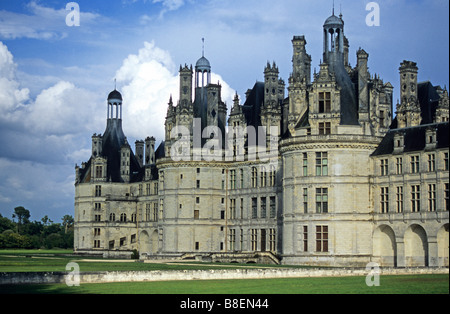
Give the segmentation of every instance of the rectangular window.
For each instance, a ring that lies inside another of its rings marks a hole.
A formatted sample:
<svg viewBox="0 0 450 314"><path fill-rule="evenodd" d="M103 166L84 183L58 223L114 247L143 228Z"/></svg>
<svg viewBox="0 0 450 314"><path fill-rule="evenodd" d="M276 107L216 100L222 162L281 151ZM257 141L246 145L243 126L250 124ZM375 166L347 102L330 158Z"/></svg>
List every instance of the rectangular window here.
<svg viewBox="0 0 450 314"><path fill-rule="evenodd" d="M411 186L411 196L412 212L420 212L420 185L415 185Z"/></svg>
<svg viewBox="0 0 450 314"><path fill-rule="evenodd" d="M436 170L435 163L435 154L429 154L428 157L428 171L430 172L434 172Z"/></svg>
<svg viewBox="0 0 450 314"><path fill-rule="evenodd" d="M151 204L146 204L146 210L145 221L151 221Z"/></svg>
<svg viewBox="0 0 450 314"><path fill-rule="evenodd" d="M155 201L155 203L153 203L153 216L152 214L153 221L156 221L154 222L158 221L158 205Z"/></svg>
<svg viewBox="0 0 450 314"><path fill-rule="evenodd" d="M236 230L234 229L230 229L229 232L229 247L230 251L235 251L236 237Z"/></svg>
<svg viewBox="0 0 450 314"><path fill-rule="evenodd" d="M276 197L270 197L270 218L276 218Z"/></svg>
<svg viewBox="0 0 450 314"><path fill-rule="evenodd" d="M331 111L331 93L329 92L320 92L319 95L319 113L330 113Z"/></svg>
<svg viewBox="0 0 450 314"><path fill-rule="evenodd" d="M242 197L240 200L240 219L244 219L244 200Z"/></svg>
<svg viewBox="0 0 450 314"><path fill-rule="evenodd" d="M389 166L389 160L387 159L383 159L382 161L381 159L381 164L380 168L381 172L381 176L387 176L389 173L389 169L388 164Z"/></svg>
<svg viewBox="0 0 450 314"><path fill-rule="evenodd" d="M103 176L103 167L101 166L96 166L96 178L102 178Z"/></svg>
<svg viewBox="0 0 450 314"><path fill-rule="evenodd" d="M403 173L403 158L399 157L401 158L396 158L396 174L399 175Z"/></svg>
<svg viewBox="0 0 450 314"><path fill-rule="evenodd" d="M320 153L316 153L316 176L328 176L328 153L324 152L318 152Z"/></svg>
<svg viewBox="0 0 450 314"><path fill-rule="evenodd" d="M316 191L316 213L328 213L328 188L317 188Z"/></svg>
<svg viewBox="0 0 450 314"><path fill-rule="evenodd" d="M396 205L397 213L402 213L403 211L403 198L404 200L403 191L403 186L400 186L396 188Z"/></svg>
<svg viewBox="0 0 450 314"><path fill-rule="evenodd" d="M304 252L308 252L308 226L303 226L303 250Z"/></svg>
<svg viewBox="0 0 450 314"><path fill-rule="evenodd" d="M308 188L304 188L303 191L303 210L305 214L308 213Z"/></svg>
<svg viewBox="0 0 450 314"><path fill-rule="evenodd" d="M244 170L242 169L240 169L240 188L244 188Z"/></svg>
<svg viewBox="0 0 450 314"><path fill-rule="evenodd" d="M381 208L381 213L388 213L389 211L389 188L387 187L382 187L381 190L381 198L380 196L381 201L380 206L381 204L380 210Z"/></svg>
<svg viewBox="0 0 450 314"><path fill-rule="evenodd" d="M151 195L151 184L146 184L146 194L147 196Z"/></svg>
<svg viewBox="0 0 450 314"><path fill-rule="evenodd" d="M328 252L328 226L316 226L316 252Z"/></svg>
<svg viewBox="0 0 450 314"><path fill-rule="evenodd" d="M95 196L97 197L101 197L102 195L102 187L99 185L98 184L95 188Z"/></svg>
<svg viewBox="0 0 450 314"><path fill-rule="evenodd" d="M420 160L419 156L412 156L411 159L411 173L417 173L421 170L419 168L420 164Z"/></svg>
<svg viewBox="0 0 450 314"><path fill-rule="evenodd" d="M251 232L251 247L252 251L257 251L258 234L258 230L256 229L252 229Z"/></svg>
<svg viewBox="0 0 450 314"><path fill-rule="evenodd" d="M230 186L231 184L230 188L233 190L236 189L236 170L231 170L230 173Z"/></svg>
<svg viewBox="0 0 450 314"><path fill-rule="evenodd" d="M199 249L199 242L195 242L195 250L198 251Z"/></svg>
<svg viewBox="0 0 450 314"><path fill-rule="evenodd" d="M276 251L276 230L274 229L269 229L269 251L274 252Z"/></svg>
<svg viewBox="0 0 450 314"><path fill-rule="evenodd" d="M196 180L196 188L199 189L200 189L200 180Z"/></svg>
<svg viewBox="0 0 450 314"><path fill-rule="evenodd" d="M303 153L303 176L306 177L308 176L308 157L307 153Z"/></svg>
<svg viewBox="0 0 450 314"><path fill-rule="evenodd" d="M444 153L444 169L445 171L449 171L449 153Z"/></svg>
<svg viewBox="0 0 450 314"><path fill-rule="evenodd" d="M262 197L261 200L261 218L266 218L267 214L266 209L266 203L267 199L266 197Z"/></svg>
<svg viewBox="0 0 450 314"><path fill-rule="evenodd" d="M252 198L252 218L255 219L257 218L257 198Z"/></svg>
<svg viewBox="0 0 450 314"><path fill-rule="evenodd" d="M195 220L199 220L199 210L194 210L194 218Z"/></svg>
<svg viewBox="0 0 450 314"><path fill-rule="evenodd" d="M324 123L319 123L319 135L330 135L331 133L331 124L330 122L326 122Z"/></svg>
<svg viewBox="0 0 450 314"><path fill-rule="evenodd" d="M261 167L260 178L260 187L266 187L267 183L267 173L265 167Z"/></svg>
<svg viewBox="0 0 450 314"><path fill-rule="evenodd" d="M449 183L445 183L444 186L444 201L445 205L444 203L445 209L447 211L449 211L449 205L450 207L449 200L449 193L450 195L449 188Z"/></svg>
<svg viewBox="0 0 450 314"><path fill-rule="evenodd" d="M428 187L428 206L429 211L434 212L436 211L436 185L434 184L429 184Z"/></svg>
<svg viewBox="0 0 450 314"><path fill-rule="evenodd" d="M230 199L230 219L236 219L236 199Z"/></svg>

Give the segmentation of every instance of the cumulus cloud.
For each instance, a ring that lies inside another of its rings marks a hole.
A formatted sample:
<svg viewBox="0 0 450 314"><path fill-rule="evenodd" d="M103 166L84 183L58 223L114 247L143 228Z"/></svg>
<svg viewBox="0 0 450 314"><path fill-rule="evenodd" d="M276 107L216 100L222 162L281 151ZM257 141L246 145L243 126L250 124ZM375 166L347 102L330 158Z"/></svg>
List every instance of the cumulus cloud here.
<svg viewBox="0 0 450 314"><path fill-rule="evenodd" d="M124 112L124 132L129 136L139 139L149 136L154 136L159 140L164 140L164 125L169 99L171 95L176 106L179 96L179 76L175 65L169 53L157 47L154 42L144 42L144 48L139 50L138 54L128 56L124 61L121 67L116 74L118 83L122 85L121 91L124 98L123 108ZM230 110L235 91L224 81L220 75L212 73L212 82L219 82L222 87L222 99L227 103Z"/></svg>
<svg viewBox="0 0 450 314"><path fill-rule="evenodd" d="M29 100L29 90L25 88L20 88L20 84L16 80L16 70L17 66L14 62L12 55L6 46L0 41L0 115L2 120L10 116L13 111Z"/></svg>

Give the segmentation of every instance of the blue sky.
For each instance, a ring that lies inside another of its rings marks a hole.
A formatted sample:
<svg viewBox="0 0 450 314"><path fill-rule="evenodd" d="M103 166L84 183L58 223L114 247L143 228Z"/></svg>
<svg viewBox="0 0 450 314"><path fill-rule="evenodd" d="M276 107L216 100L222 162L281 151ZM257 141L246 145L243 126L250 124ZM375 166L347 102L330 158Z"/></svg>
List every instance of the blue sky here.
<svg viewBox="0 0 450 314"><path fill-rule="evenodd" d="M313 60L312 67L318 69L322 51L322 25L332 10L332 0L101 0L78 0L81 15L79 28L66 26L66 4L71 1L45 0L0 0L0 214L10 217L15 206L24 206L30 210L35 221L46 215L57 222L66 214L73 215L74 191L74 165L89 160L92 133L103 133L106 123L106 98L117 78L117 87L124 95L124 131L130 142L152 135L161 141L167 104L171 94L178 99L177 72L181 64L194 64L201 55L202 47L201 39L205 38L205 56L211 61L214 81L220 81L223 87L223 97L230 108L232 97L237 90L242 102L246 90L263 78L263 71L267 61L275 61L280 69L280 76L287 82L291 69L292 47L291 42L293 35L306 35L307 49ZM360 46L369 53L369 71L394 84L397 99L399 81L398 68L403 59L418 62L420 81L430 80L435 85L449 85L449 4L448 0L380 0L380 27L366 26L367 0L335 0L336 14L342 9L346 35L350 43L350 63L356 65L356 52Z"/></svg>

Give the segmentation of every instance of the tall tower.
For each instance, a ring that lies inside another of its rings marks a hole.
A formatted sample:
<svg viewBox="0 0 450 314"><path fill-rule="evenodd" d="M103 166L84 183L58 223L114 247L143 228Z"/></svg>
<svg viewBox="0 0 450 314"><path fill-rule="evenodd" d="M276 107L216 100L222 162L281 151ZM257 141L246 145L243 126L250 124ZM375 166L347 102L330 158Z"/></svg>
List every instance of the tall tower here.
<svg viewBox="0 0 450 314"><path fill-rule="evenodd" d="M278 96L279 81L278 79L279 75L279 71L274 61L272 67L269 62L268 62L264 72L265 80L265 90L264 103L267 107L269 105L273 106L278 104L279 94Z"/></svg>
<svg viewBox="0 0 450 314"><path fill-rule="evenodd" d="M292 60L293 64L293 70L292 77L293 81L297 82L301 82L305 81L307 85L311 83L311 62L312 60L310 55L306 51L306 46L307 42L304 36L294 36L292 42L294 51Z"/></svg>
<svg viewBox="0 0 450 314"><path fill-rule="evenodd" d="M186 65L183 69L180 65L180 95L179 99L182 106L191 105L192 103L192 87L193 73L192 64L190 68Z"/></svg>
<svg viewBox="0 0 450 314"><path fill-rule="evenodd" d="M399 69L400 73L400 97L401 101L397 108L398 126L400 128L416 126L420 125L421 121L421 114L420 105L418 100L417 89L417 80L418 68L416 63L409 61L403 61Z"/></svg>

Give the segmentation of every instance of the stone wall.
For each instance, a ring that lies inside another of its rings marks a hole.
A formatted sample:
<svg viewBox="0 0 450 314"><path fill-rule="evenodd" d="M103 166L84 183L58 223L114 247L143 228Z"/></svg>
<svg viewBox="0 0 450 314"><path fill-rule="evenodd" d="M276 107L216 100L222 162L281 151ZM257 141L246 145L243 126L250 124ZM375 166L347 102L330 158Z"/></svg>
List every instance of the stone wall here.
<svg viewBox="0 0 450 314"><path fill-rule="evenodd" d="M365 269L346 269L342 268L316 269L294 268L276 268L254 269L245 268L241 269L193 270L166 271L128 272L83 272L79 274L80 284L95 283L130 282L161 281L202 280L264 279L277 278L295 278L318 277L338 277L359 276L364 277L368 276L371 272ZM0 285L21 284L62 284L66 283L66 278L72 279L73 276L63 272L31 273L0 273ZM380 270L380 275L402 275L425 274L449 274L449 268L407 268L401 269L388 268Z"/></svg>

